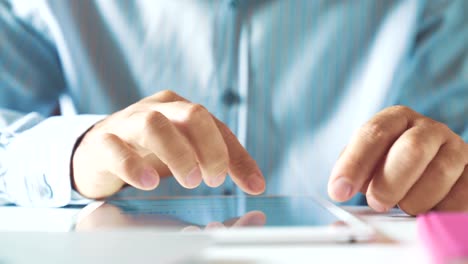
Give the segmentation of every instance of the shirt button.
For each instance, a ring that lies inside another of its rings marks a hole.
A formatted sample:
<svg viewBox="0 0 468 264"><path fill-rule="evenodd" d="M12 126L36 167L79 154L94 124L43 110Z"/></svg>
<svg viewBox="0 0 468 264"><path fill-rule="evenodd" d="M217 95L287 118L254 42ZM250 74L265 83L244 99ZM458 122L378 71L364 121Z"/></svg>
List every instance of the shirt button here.
<svg viewBox="0 0 468 264"><path fill-rule="evenodd" d="M238 6L238 0L232 0L229 2L229 6L234 9L235 8Z"/></svg>
<svg viewBox="0 0 468 264"><path fill-rule="evenodd" d="M0 5L2 5L2 4L9 10L13 9L12 8L12 6L10 2L11 1L6 0L0 0Z"/></svg>
<svg viewBox="0 0 468 264"><path fill-rule="evenodd" d="M226 189L223 191L223 195L228 196L232 195L232 191L228 189Z"/></svg>
<svg viewBox="0 0 468 264"><path fill-rule="evenodd" d="M240 103L241 99L239 95L237 93L230 89L228 89L222 96L222 101L225 105L230 106L236 105Z"/></svg>

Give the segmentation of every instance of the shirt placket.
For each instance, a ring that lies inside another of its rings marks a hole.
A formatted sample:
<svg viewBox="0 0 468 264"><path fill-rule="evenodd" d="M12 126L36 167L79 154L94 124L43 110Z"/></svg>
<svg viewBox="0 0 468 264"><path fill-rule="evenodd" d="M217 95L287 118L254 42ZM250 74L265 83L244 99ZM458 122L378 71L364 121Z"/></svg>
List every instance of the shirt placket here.
<svg viewBox="0 0 468 264"><path fill-rule="evenodd" d="M239 124L239 109L246 99L241 96L238 79L239 75L239 59L240 33L242 28L241 11L241 2L238 0L226 0L220 5L216 23L216 50L219 68L217 73L218 77L217 89L221 89L220 98L221 118L238 137L241 134L246 134L242 131L238 130L246 126ZM228 177L225 182L221 191L223 195L230 195L236 192L236 188L232 180Z"/></svg>

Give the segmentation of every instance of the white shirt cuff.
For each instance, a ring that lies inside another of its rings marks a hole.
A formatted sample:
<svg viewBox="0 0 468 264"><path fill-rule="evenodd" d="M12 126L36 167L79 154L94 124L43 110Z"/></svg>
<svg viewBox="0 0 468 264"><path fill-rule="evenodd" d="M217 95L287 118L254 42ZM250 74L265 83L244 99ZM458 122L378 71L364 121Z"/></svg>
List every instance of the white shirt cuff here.
<svg viewBox="0 0 468 264"><path fill-rule="evenodd" d="M61 116L48 118L31 128L15 136L6 147L6 152L4 157L6 172L3 177L5 194L10 202L23 206L52 207L65 206L71 202L72 192L70 177L70 165L72 152L77 139L88 129L97 122L105 117L101 115L78 115L76 116Z"/></svg>

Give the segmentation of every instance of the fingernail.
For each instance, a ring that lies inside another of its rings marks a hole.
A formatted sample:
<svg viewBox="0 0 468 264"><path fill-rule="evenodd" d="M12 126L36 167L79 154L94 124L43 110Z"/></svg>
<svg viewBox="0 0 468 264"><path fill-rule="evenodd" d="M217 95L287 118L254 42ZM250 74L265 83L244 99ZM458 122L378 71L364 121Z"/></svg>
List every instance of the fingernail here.
<svg viewBox="0 0 468 264"><path fill-rule="evenodd" d="M194 188L198 186L201 182L202 180L201 171L199 167L197 165L187 176L185 180L188 188Z"/></svg>
<svg viewBox="0 0 468 264"><path fill-rule="evenodd" d="M258 174L254 174L249 177L249 181L248 185L250 189L251 190L257 193L258 192L262 192L264 188L264 182L260 177Z"/></svg>
<svg viewBox="0 0 468 264"><path fill-rule="evenodd" d="M143 174L140 178L140 183L142 184L143 188L148 188L146 189L154 188L159 182L159 178L155 170L151 168L146 168L143 173Z"/></svg>
<svg viewBox="0 0 468 264"><path fill-rule="evenodd" d="M387 206L384 205L373 197L374 196L368 195L366 197L368 205L373 209L378 212L386 212L389 210Z"/></svg>
<svg viewBox="0 0 468 264"><path fill-rule="evenodd" d="M353 190L353 186L346 180L343 178L339 178L333 182L332 185L332 190L334 198L339 201L344 201L350 198L352 194Z"/></svg>
<svg viewBox="0 0 468 264"><path fill-rule="evenodd" d="M216 187L220 186L224 181L226 176L226 173L223 173L215 177L210 179L210 184L211 186Z"/></svg>

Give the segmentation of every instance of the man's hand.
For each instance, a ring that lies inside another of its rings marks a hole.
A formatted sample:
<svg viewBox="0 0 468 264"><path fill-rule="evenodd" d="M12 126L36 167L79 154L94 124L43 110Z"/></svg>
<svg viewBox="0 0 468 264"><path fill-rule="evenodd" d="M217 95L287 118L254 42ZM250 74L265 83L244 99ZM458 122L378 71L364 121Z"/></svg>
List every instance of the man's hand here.
<svg viewBox="0 0 468 264"><path fill-rule="evenodd" d="M228 172L233 180L241 189L250 194L261 194L265 188L265 181L256 163L226 126L207 111L203 106L192 103L170 91L163 91L142 100L110 116L98 123L86 133L75 151L72 163L74 187L83 195L89 198L102 198L113 194L120 190L125 183L140 189L149 190L156 188L161 177L173 175L184 188L196 188L203 179L208 186L217 187L223 183Z"/></svg>
<svg viewBox="0 0 468 264"><path fill-rule="evenodd" d="M379 113L360 129L340 156L331 174L328 191L330 196L337 201L346 201L359 191L366 195L369 206L379 212L383 212L397 205L403 210L411 215L415 215L431 210L468 211L468 145L445 125L423 116L406 107L400 106L395 106L386 109Z"/></svg>

